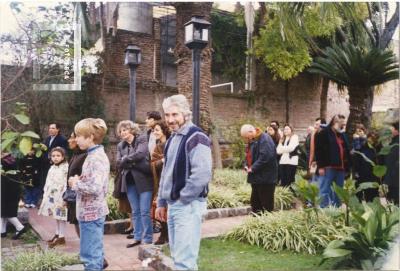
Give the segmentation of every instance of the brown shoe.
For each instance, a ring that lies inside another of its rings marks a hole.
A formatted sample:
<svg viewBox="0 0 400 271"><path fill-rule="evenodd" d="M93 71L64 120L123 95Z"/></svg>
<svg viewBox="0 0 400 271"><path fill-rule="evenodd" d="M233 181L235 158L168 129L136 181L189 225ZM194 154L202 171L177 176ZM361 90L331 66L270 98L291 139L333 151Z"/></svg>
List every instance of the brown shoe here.
<svg viewBox="0 0 400 271"><path fill-rule="evenodd" d="M61 238L56 238L53 242L49 244L49 248L54 248L56 246L61 245L65 245L66 241L65 243L65 238L63 237L59 237Z"/></svg>
<svg viewBox="0 0 400 271"><path fill-rule="evenodd" d="M103 269L106 269L109 265L108 261L104 258L103 261Z"/></svg>
<svg viewBox="0 0 400 271"><path fill-rule="evenodd" d="M47 243L51 243L56 240L59 236L57 234L53 236L52 239L48 240L47 239Z"/></svg>

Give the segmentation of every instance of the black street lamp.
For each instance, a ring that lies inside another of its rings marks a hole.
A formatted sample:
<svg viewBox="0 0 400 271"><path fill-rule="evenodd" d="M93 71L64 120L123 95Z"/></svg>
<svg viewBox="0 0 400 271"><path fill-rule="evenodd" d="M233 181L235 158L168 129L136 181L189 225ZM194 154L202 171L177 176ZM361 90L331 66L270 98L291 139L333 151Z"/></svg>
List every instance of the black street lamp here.
<svg viewBox="0 0 400 271"><path fill-rule="evenodd" d="M141 50L138 46L131 44L129 44L127 48L125 50L125 59L124 64L129 66L130 87L129 98L130 112L129 116L131 121L135 122L136 116L136 70L137 66L141 63Z"/></svg>
<svg viewBox="0 0 400 271"><path fill-rule="evenodd" d="M193 115L193 123L200 126L200 72L201 50L207 46L209 38L209 28L211 24L202 17L198 16L193 16L189 22L185 23L185 45L192 50L193 72L193 81L192 88L193 92L192 97L193 109L192 107Z"/></svg>

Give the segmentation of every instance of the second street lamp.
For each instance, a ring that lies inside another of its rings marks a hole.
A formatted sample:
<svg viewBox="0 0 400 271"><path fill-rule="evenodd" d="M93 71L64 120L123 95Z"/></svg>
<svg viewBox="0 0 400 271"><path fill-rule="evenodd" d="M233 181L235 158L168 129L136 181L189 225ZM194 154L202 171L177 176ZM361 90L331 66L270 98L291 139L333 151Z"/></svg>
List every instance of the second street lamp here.
<svg viewBox="0 0 400 271"><path fill-rule="evenodd" d="M141 63L141 50L138 46L131 44L129 44L127 48L125 50L125 59L124 64L129 66L130 89L129 94L129 108L130 110L129 117L131 121L135 122L136 116L136 70L137 66Z"/></svg>
<svg viewBox="0 0 400 271"><path fill-rule="evenodd" d="M208 30L211 24L199 16L194 16L189 22L185 23L185 44L188 48L192 49L192 57L193 67L192 100L193 121L195 125L200 125L200 62L201 50L207 46L209 38L209 32Z"/></svg>

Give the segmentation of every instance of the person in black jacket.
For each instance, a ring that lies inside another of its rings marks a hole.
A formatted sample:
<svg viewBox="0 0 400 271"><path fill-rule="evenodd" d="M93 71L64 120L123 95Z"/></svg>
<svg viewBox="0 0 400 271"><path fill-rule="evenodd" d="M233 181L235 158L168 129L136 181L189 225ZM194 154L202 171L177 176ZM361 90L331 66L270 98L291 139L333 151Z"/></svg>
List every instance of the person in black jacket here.
<svg viewBox="0 0 400 271"><path fill-rule="evenodd" d="M60 125L57 123L52 123L50 124L49 125L48 132L48 136L43 143L46 145L47 149L44 153L43 151L42 159L41 172L41 187L43 188L45 184L47 175L51 165L51 160L49 156L50 153L53 148L57 147L61 147L67 152L68 148L68 144L67 140L60 132Z"/></svg>
<svg viewBox="0 0 400 271"><path fill-rule="evenodd" d="M320 178L320 187L321 207L326 207L331 204L340 207L340 201L335 192L333 192L332 187L333 181L339 186L343 188L346 172L348 172L351 164L350 155L350 150L348 141L346 135L342 132L344 119L343 115L335 115L327 127L323 129L316 135L315 150L315 157Z"/></svg>
<svg viewBox="0 0 400 271"><path fill-rule="evenodd" d="M41 162L40 158L37 158L33 149L27 155L20 160L19 165L19 170L20 168L22 182L24 183L24 202L26 208L35 208L37 204L41 192L40 185L40 162Z"/></svg>
<svg viewBox="0 0 400 271"><path fill-rule="evenodd" d="M359 153L355 152L353 156L353 175L356 181L357 181L356 185L359 186L359 184L366 182L379 182L379 178L373 174L373 169L372 165L363 158ZM366 142L364 142L358 146L358 151L363 154L369 159L375 163L375 164L379 164L381 159L378 155L379 149L378 134L374 132L368 132ZM369 188L356 194L360 201L364 200L368 202L372 202L375 197L379 197L379 193L377 188Z"/></svg>
<svg viewBox="0 0 400 271"><path fill-rule="evenodd" d="M247 144L246 151L246 163L244 168L248 174L247 182L252 185L251 201L252 211L255 213L263 211L273 211L274 207L274 195L275 187L278 175L278 166L276 156L276 150L275 145L272 139L268 134L264 133L259 129L249 124L246 124L241 127L241 136Z"/></svg>
<svg viewBox="0 0 400 271"><path fill-rule="evenodd" d="M122 140L117 146L117 167L122 170L121 185L121 192L126 193L131 206L134 229L133 237L134 235L133 243L127 245L128 248L133 247L142 243L151 244L153 240L153 230L150 212L151 208L153 192L153 180L150 165L150 160L147 137L147 134L140 135L140 130L138 125L129 120L124 120L119 123L117 127L117 132L120 136Z"/></svg>
<svg viewBox="0 0 400 271"><path fill-rule="evenodd" d="M81 176L83 164L87 156L87 152L80 150L79 146L77 145L75 132L72 132L70 137L68 140L69 148L72 150L73 154L69 161L68 166L67 180L72 177L76 175ZM79 223L76 217L76 195L67 184L67 188L68 192L65 192L64 197L63 197L67 204L67 220L70 224L74 224L75 229L78 236L80 236Z"/></svg>
<svg viewBox="0 0 400 271"><path fill-rule="evenodd" d="M392 140L390 144L391 148L390 152L384 159L384 163L387 168L387 172L384 178L384 182L388 187L387 199L394 202L395 204L399 205L399 124L398 122L391 125L392 136Z"/></svg>
<svg viewBox="0 0 400 271"><path fill-rule="evenodd" d="M18 205L20 198L21 186L16 179L16 175L10 174L2 174L1 179L1 238L6 237L7 222L10 222L16 228L16 232L12 239L18 239L26 230L26 226L25 228L17 218L18 210ZM13 170L17 170L17 166L16 159L9 153L3 152L1 155L1 164L2 168L5 172Z"/></svg>

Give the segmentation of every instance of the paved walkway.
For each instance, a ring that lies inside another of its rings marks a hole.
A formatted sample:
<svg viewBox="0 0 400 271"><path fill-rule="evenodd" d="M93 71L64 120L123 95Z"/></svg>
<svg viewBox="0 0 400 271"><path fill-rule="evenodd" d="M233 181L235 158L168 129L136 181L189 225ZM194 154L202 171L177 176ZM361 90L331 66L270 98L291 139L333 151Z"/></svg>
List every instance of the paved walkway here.
<svg viewBox="0 0 400 271"><path fill-rule="evenodd" d="M144 270L138 257L138 247L126 248L126 246L131 240L126 239L126 235L118 234L104 235L105 255L109 263L107 270ZM225 233L243 222L246 216L239 217L234 217L210 220L205 221L202 226L202 238L214 237ZM40 236L44 240L48 240L54 235L55 221L46 217L37 215L37 209L29 209L29 221L33 228ZM57 250L70 253L79 253L79 239L76 234L73 225L68 224L66 230L66 240L67 244L64 246L56 247Z"/></svg>

